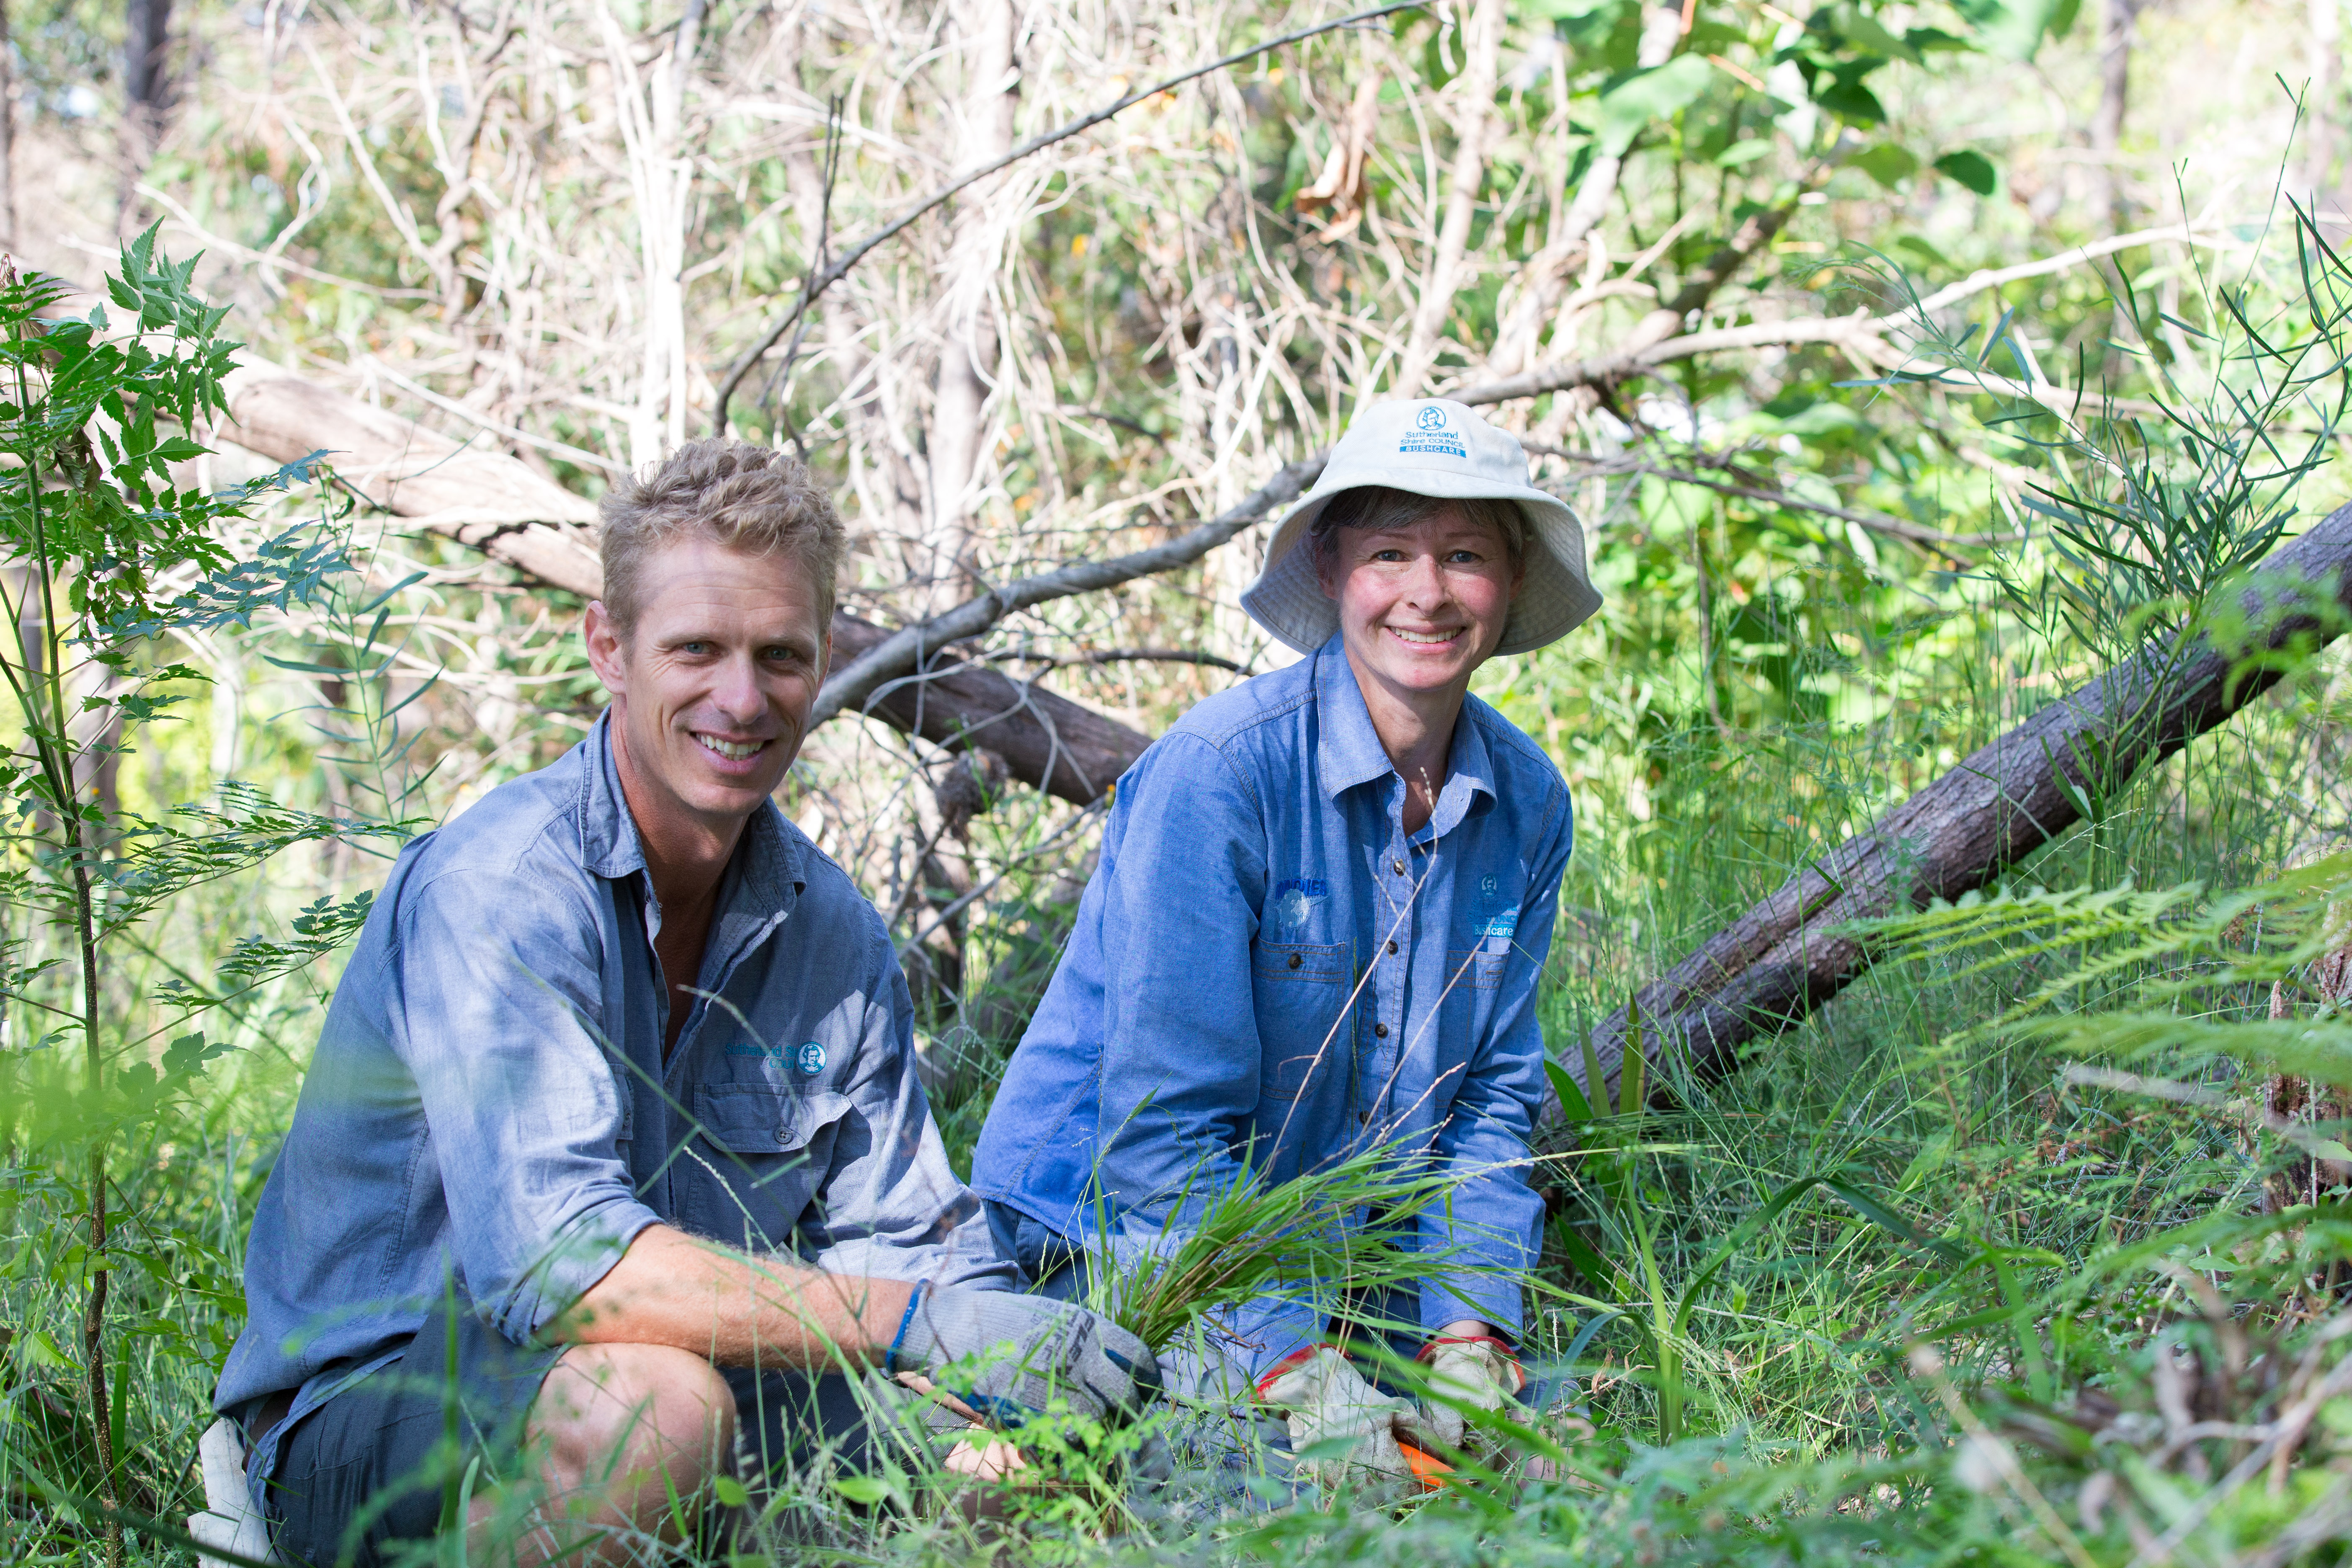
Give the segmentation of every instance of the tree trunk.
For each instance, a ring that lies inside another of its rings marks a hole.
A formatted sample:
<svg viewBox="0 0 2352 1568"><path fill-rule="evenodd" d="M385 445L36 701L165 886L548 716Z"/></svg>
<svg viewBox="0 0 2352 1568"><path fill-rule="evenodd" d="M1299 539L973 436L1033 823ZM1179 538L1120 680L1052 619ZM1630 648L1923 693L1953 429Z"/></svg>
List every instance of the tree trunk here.
<svg viewBox="0 0 2352 1568"><path fill-rule="evenodd" d="M2305 176L2303 183L2309 194L2309 205L2317 221L2319 199L2328 189L2336 152L2336 129L2341 87L2340 0L2308 0L2310 43L2310 74L2306 117L2303 130Z"/></svg>
<svg viewBox="0 0 2352 1568"><path fill-rule="evenodd" d="M2101 0L2099 30L2101 95L2090 131L2090 149L2096 158L2095 187L2098 211L2105 233L2112 234L2123 231L2126 203L2119 150L2126 107L2133 27L2139 0Z"/></svg>
<svg viewBox="0 0 2352 1568"><path fill-rule="evenodd" d="M14 250L16 242L13 151L15 126L13 106L13 47L6 0L0 0L0 249Z"/></svg>
<svg viewBox="0 0 2352 1568"><path fill-rule="evenodd" d="M602 592L601 566L591 531L597 509L503 453L467 447L340 392L265 364L247 363L233 374L226 391L232 418L226 437L277 462L294 461L323 448L332 452L338 479L378 508L491 555L550 584L591 599ZM1079 704L941 652L929 657L919 673L877 686L858 709L897 728L951 750L983 748L1003 757L1013 776L1076 804L1091 804L1143 752L1150 737ZM879 626L837 610L833 622L835 668L847 664L891 634Z"/></svg>
<svg viewBox="0 0 2352 1568"><path fill-rule="evenodd" d="M1795 1023L1864 972L1876 954L1843 926L1973 891L2079 820L2078 799L2113 798L2135 775L2248 705L2314 647L2334 638L2343 622L2311 613L2310 595L2324 595L2352 612L2352 507L2344 507L2272 556L2249 592L2249 609L2261 610L2252 653L2275 655L2252 667L2200 641L2177 652L2152 643L2132 660L2093 679L1972 755L1837 850L1801 872L1638 994L1645 1057L1679 1052L1703 1073L1728 1071L1742 1047ZM1627 1009L1620 1008L1592 1036L1610 1096L1615 1096L1627 1035ZM1568 1068L1589 1093L1580 1059ZM1557 1120L1560 1108L1549 1100L1544 1120Z"/></svg>
<svg viewBox="0 0 2352 1568"><path fill-rule="evenodd" d="M144 117L152 127L169 105L170 85L166 68L172 0L127 0L124 77L128 106L135 117Z"/></svg>
<svg viewBox="0 0 2352 1568"><path fill-rule="evenodd" d="M999 175L958 198L948 254L949 277L940 325L942 340L927 445L929 476L925 536L908 564L920 584L914 603L927 616L962 597L978 580L970 528L974 482L982 468L986 412L1000 354L998 327L991 299L1003 222L992 201L1005 181ZM1018 95L1014 81L1015 15L1013 0L970 0L953 10L964 53L965 89L956 163L967 167L998 159L1012 150Z"/></svg>
<svg viewBox="0 0 2352 1568"><path fill-rule="evenodd" d="M1463 264L1486 173L1486 153L1507 11L1501 0L1476 0L1461 39L1466 63L1455 88L1459 95L1455 118L1456 151L1449 180L1449 195L1394 387L1396 396L1419 397L1438 353L1444 329L1462 277Z"/></svg>

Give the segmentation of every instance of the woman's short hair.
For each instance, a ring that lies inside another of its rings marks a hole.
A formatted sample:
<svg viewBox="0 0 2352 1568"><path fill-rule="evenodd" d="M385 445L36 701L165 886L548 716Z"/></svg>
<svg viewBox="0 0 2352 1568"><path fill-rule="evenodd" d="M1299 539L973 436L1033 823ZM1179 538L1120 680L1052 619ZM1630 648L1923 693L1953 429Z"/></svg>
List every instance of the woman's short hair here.
<svg viewBox="0 0 2352 1568"><path fill-rule="evenodd" d="M1339 530L1350 527L1378 533L1409 529L1444 509L1459 509L1473 525L1492 527L1501 538L1513 574L1521 571L1528 542L1528 523L1516 501L1494 498L1454 499L1433 497L1384 486L1359 486L1334 495L1310 526L1309 538L1319 561L1328 564L1336 555Z"/></svg>
<svg viewBox="0 0 2352 1568"><path fill-rule="evenodd" d="M600 551L603 567L603 604L622 636L633 635L642 606L640 584L649 553L689 533L711 539L730 549L758 556L783 551L797 558L814 582L821 627L830 623L838 575L845 552L845 532L828 492L797 458L775 449L724 437L687 443L659 463L617 480L602 498Z"/></svg>

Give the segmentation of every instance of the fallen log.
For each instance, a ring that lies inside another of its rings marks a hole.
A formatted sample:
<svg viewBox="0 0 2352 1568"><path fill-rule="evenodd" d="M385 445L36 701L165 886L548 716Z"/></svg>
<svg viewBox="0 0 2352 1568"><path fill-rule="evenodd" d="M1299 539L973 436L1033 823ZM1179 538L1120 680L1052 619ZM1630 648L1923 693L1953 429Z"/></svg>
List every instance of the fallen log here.
<svg viewBox="0 0 2352 1568"><path fill-rule="evenodd" d="M593 533L597 509L507 454L468 447L354 397L266 363L247 363L234 373L226 390L231 419L223 436L275 462L294 461L318 450L331 452L337 479L371 505L488 555L552 586L592 599L602 591L601 567ZM871 684L859 709L896 728L951 750L984 749L1003 757L1012 776L1079 805L1094 802L1141 752L1150 738L1085 706L982 666L934 651L916 670L891 682ZM874 623L838 610L832 624L835 668L853 662L896 634Z"/></svg>
<svg viewBox="0 0 2352 1568"><path fill-rule="evenodd" d="M1790 1026L1864 973L1876 954L1845 926L1983 888L2003 870L2082 819L2081 802L2113 795L2133 778L2233 714L2275 683L2305 654L2343 631L2352 602L2352 506L2344 507L2272 554L2253 576L2243 598L2247 632L2244 647L2148 643L2130 660L2085 682L1963 761L1847 843L1797 874L1661 977L1638 990L1643 1056L1653 1062L1671 1051L1707 1074L1727 1072L1743 1046ZM1620 1007L1591 1037L1611 1098L1615 1098L1628 1033L1629 1009ZM1547 1122L1561 1114L1556 1098L1544 1108ZM1580 1060L1569 1067L1583 1089Z"/></svg>

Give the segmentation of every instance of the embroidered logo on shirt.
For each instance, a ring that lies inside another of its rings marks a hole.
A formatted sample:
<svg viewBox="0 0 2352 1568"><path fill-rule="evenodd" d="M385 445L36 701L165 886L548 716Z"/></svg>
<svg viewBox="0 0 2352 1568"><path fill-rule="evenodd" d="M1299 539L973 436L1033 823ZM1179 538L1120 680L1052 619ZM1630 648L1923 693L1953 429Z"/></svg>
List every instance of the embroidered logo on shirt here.
<svg viewBox="0 0 2352 1568"><path fill-rule="evenodd" d="M1505 951L1515 934L1521 910L1517 903L1503 909L1496 908L1504 896L1500 876L1487 875L1480 878L1477 885L1475 935L1486 940L1489 952Z"/></svg>
<svg viewBox="0 0 2352 1568"><path fill-rule="evenodd" d="M1461 437L1452 429L1447 411L1439 405L1432 404L1421 407L1416 416L1416 430L1401 440L1397 448L1400 455L1440 455L1460 458L1466 458L1466 447Z"/></svg>
<svg viewBox="0 0 2352 1568"><path fill-rule="evenodd" d="M1308 925L1316 901L1328 896L1328 883L1322 879L1293 878L1279 882L1274 891L1272 912L1276 929L1286 934L1303 932Z"/></svg>
<svg viewBox="0 0 2352 1568"><path fill-rule="evenodd" d="M782 1062L790 1059L803 1076L815 1077L824 1069L828 1058L825 1047L820 1042L809 1041L793 1049L781 1046L737 1042L729 1044L724 1049L728 1057L752 1058Z"/></svg>

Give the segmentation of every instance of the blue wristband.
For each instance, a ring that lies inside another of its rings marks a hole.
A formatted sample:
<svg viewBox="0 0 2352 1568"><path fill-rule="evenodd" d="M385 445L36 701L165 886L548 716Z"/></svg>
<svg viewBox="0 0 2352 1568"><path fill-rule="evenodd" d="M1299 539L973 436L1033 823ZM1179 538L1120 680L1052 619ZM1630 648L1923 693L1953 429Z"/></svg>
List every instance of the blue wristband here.
<svg viewBox="0 0 2352 1568"><path fill-rule="evenodd" d="M894 1376L901 1370L898 1358L924 1295L929 1287L929 1281L917 1281L910 1291L908 1304L896 1334L884 1357L884 1372Z"/></svg>

